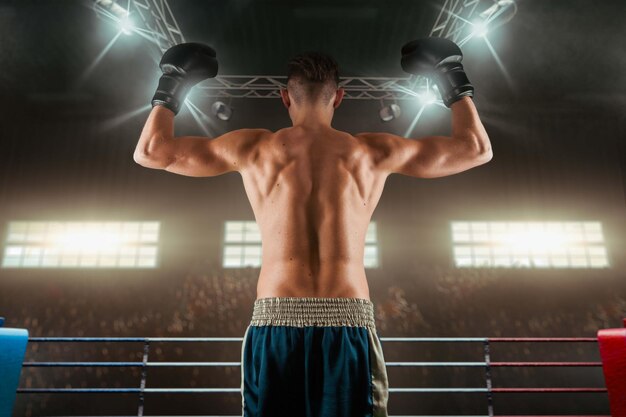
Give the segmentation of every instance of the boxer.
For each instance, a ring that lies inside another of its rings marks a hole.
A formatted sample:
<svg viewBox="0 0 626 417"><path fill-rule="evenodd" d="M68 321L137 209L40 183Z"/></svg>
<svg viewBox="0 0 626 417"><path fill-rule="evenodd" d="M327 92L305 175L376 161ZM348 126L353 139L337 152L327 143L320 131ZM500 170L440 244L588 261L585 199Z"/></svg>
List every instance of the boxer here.
<svg viewBox="0 0 626 417"><path fill-rule="evenodd" d="M362 133L354 135L332 128L333 115L345 93L339 86L338 64L328 55L317 53L300 54L288 63L287 85L280 93L293 125L274 132L264 129L239 129L212 139L201 137L174 137L174 120L189 89L202 80L217 75L216 51L200 44L180 44L165 52L160 65L163 73L152 102L153 106L133 156L141 166L193 177L209 177L234 172L240 174L262 236L262 262L251 323L246 329L242 349L242 415L249 417L305 416L326 417L387 416L388 380L364 268L364 247L366 230L383 191L386 179L393 173L424 179L451 175L485 164L493 157L490 142L472 100L474 89L463 70L461 49L448 39L428 38L408 43L403 47L401 65L405 71L431 77L452 113L452 136L432 136L414 140L387 133Z"/></svg>

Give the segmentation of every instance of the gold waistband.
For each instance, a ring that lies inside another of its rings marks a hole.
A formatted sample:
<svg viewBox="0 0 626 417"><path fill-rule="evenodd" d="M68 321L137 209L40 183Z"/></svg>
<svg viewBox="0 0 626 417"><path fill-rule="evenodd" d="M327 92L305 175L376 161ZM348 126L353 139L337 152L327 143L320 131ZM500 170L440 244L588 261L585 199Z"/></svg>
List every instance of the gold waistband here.
<svg viewBox="0 0 626 417"><path fill-rule="evenodd" d="M255 300L251 326L293 326L297 327L312 326L339 326L368 327L375 328L374 311L372 301L358 298L321 298L299 297L272 297Z"/></svg>

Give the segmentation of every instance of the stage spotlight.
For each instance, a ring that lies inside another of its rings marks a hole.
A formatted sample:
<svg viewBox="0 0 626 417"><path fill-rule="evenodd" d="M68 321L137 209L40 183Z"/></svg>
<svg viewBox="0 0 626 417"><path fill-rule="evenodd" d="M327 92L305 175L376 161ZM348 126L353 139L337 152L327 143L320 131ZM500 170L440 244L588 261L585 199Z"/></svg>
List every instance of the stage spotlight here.
<svg viewBox="0 0 626 417"><path fill-rule="evenodd" d="M107 12L116 17L120 18L128 14L128 10L124 7L120 5L114 0L95 0L94 7L96 7L96 11Z"/></svg>
<svg viewBox="0 0 626 417"><path fill-rule="evenodd" d="M500 13L505 9L511 7L516 7L514 0L499 0L494 2L491 6L479 14L480 18L484 20L489 21L496 15Z"/></svg>
<svg viewBox="0 0 626 417"><path fill-rule="evenodd" d="M486 22L484 21L479 21L474 23L473 24L473 30L472 32L474 36L483 37L487 36L488 30L488 26Z"/></svg>
<svg viewBox="0 0 626 417"><path fill-rule="evenodd" d="M121 33L128 35L132 34L136 29L135 23L130 17L130 11L126 8L120 5L114 0L95 0L94 9L98 15L108 20L110 20L116 23Z"/></svg>
<svg viewBox="0 0 626 417"><path fill-rule="evenodd" d="M231 118L233 111L232 107L220 101L215 101L211 107L212 114L222 121L227 121Z"/></svg>
<svg viewBox="0 0 626 417"><path fill-rule="evenodd" d="M400 106L394 103L394 104L389 105L381 108L379 112L380 117L383 122L387 122L397 118L401 115L401 110Z"/></svg>
<svg viewBox="0 0 626 417"><path fill-rule="evenodd" d="M131 35L134 31L135 27L133 20L127 15L120 18L118 23L120 28L121 32L127 35Z"/></svg>
<svg viewBox="0 0 626 417"><path fill-rule="evenodd" d="M437 101L437 97L433 91L430 89L419 95L420 101L421 101L423 105L429 105L434 103Z"/></svg>
<svg viewBox="0 0 626 417"><path fill-rule="evenodd" d="M479 14L479 19L472 24L472 31L471 36L486 37L488 31L492 31L496 28L510 21L517 14L517 6L514 0L497 0L488 8Z"/></svg>

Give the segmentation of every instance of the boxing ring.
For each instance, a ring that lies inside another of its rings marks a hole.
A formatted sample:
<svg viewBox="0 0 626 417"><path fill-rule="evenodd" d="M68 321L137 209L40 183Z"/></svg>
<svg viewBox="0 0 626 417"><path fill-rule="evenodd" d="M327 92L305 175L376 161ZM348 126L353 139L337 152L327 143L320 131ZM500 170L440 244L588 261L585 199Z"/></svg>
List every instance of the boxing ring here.
<svg viewBox="0 0 626 417"><path fill-rule="evenodd" d="M484 396L485 416L493 417L500 416L494 406L494 398L502 394L531 394L538 397L547 393L584 393L594 395L609 395L612 416L623 416L626 411L625 401L626 395L626 329L599 330L598 338L584 337L562 337L550 338L514 337L380 337L383 347L398 343L406 343L411 345L428 343L457 345L466 344L481 346L482 356L473 361L465 362L413 362L393 361L385 362L388 370L398 367L421 368L482 368L484 378L481 386L463 387L394 387L390 380L390 404L396 395L435 394L450 394L479 395ZM31 388L18 387L15 391L20 397L44 394L137 394L137 416L144 416L145 394L201 394L209 396L218 395L240 395L240 387L192 388L149 388L149 368L159 368L240 367L240 362L159 362L150 360L150 350L153 345L178 343L187 344L208 344L220 342L232 343L240 352L242 337L30 337L27 343L34 344L129 343L135 344L142 357L141 361L92 362L30 361L21 363L21 368L114 368L139 368L140 377L135 386L116 388L57 388L53 387ZM535 368L539 367L564 368L575 368L604 367L606 387L577 386L573 387L520 387L500 386L492 371L498 368ZM503 343L518 344L526 343L533 344L580 345L599 344L602 361L579 362L495 361L491 360L492 353ZM213 415L206 417L228 417ZM413 417L425 417L420 414ZM576 417L586 416L581 414Z"/></svg>

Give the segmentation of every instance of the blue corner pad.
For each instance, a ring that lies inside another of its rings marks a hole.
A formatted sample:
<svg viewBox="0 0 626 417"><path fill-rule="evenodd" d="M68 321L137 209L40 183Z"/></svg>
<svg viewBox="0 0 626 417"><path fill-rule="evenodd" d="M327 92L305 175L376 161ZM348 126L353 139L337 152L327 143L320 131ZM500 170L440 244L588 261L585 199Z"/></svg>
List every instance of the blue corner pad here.
<svg viewBox="0 0 626 417"><path fill-rule="evenodd" d="M17 329L0 327L0 376L0 413L0 417L11 417L14 404L22 367L28 341L28 331L25 329Z"/></svg>
<svg viewBox="0 0 626 417"><path fill-rule="evenodd" d="M4 317L0 317L0 327L3 327L5 319Z"/></svg>

